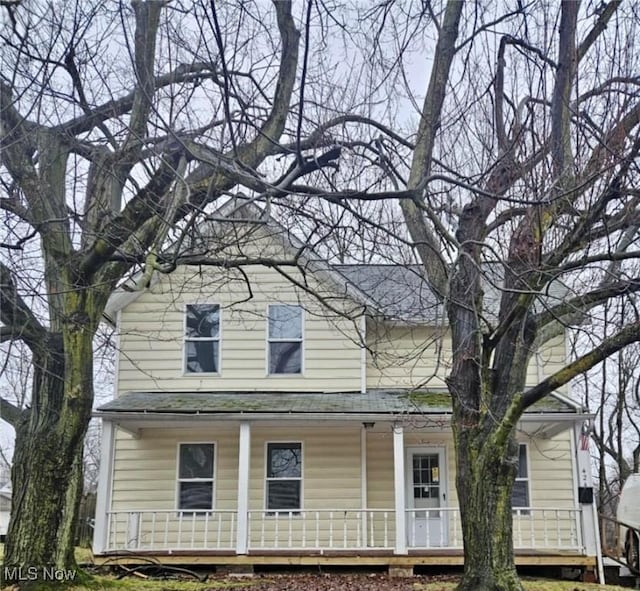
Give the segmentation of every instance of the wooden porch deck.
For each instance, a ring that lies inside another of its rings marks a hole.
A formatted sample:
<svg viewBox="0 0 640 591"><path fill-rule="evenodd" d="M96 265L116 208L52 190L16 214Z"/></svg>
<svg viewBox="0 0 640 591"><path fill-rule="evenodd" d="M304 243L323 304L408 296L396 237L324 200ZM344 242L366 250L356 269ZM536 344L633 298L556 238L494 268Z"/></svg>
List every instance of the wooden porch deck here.
<svg viewBox="0 0 640 591"><path fill-rule="evenodd" d="M296 552L292 551L255 551L241 556L232 551L196 551L192 550L115 552L93 556L97 566L109 565L133 565L153 562L168 565L215 566L235 565L251 567L256 566L376 566L399 567L430 566L463 566L463 551L456 549L430 549L428 550L409 550L408 555L396 555L384 550L352 551L333 550ZM596 556L585 556L576 551L526 550L516 550L515 555L516 566L576 567L592 569L596 566Z"/></svg>

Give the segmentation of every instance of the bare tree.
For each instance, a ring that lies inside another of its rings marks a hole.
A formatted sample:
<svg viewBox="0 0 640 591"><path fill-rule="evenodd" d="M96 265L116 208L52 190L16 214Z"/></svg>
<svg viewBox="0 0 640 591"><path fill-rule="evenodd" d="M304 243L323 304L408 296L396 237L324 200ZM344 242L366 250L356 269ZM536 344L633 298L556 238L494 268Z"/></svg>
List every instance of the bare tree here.
<svg viewBox="0 0 640 591"><path fill-rule="evenodd" d="M510 497L517 463L516 424L525 409L640 337L640 322L632 313L614 333L594 340L581 356L534 387L524 388L528 362L538 347L573 325L583 325L602 303L640 290L635 264L640 216L636 186L639 142L638 53L632 48L638 22L634 9L616 0L596 5L574 2L517 4L513 12L503 3L425 2L407 9L401 1L344 7L310 0L294 16L290 2L187 3L132 2L132 8L108 3L63 3L58 11L29 4L10 6L3 36L11 68L2 68L2 207L10 220L1 277L2 339L23 341L31 350L34 378L31 410L21 410L4 401L2 414L16 425L15 500L5 559L8 564L71 564L69 541L79 483L76 467L92 404L92 342L109 294L132 271L142 270L137 287L144 288L156 271L169 271L179 264L279 264L259 257L230 259L226 252L203 249L194 257L194 230L213 205L242 190L269 212L286 210L298 216L302 243L326 242L326 252L340 259L350 244L366 250L382 243L403 262L417 261L446 309L453 343L449 388L452 399L458 487L465 546L463 589L521 589L513 561ZM416 59L430 75L422 102ZM329 240L341 219L343 232Z"/></svg>
<svg viewBox="0 0 640 591"><path fill-rule="evenodd" d="M601 338L584 330L589 339L583 353L560 371L532 387L526 387L526 370L531 356L541 344L562 335L570 325L582 326L600 313L602 303L638 292L638 196L636 191L640 114L635 53L630 48L638 17L617 2L584 7L569 0L556 7L521 6L511 14L494 5L465 5L451 0L438 12L420 15L437 28L429 84L419 115L417 134L409 140L385 133L395 150L380 150L373 139L359 142L386 157L391 152L394 166L384 165L387 174L375 187L329 188L298 188L338 204L355 200L398 199L412 243L432 287L446 306L453 344L451 371L447 381L453 404L453 428L456 445L457 484L465 546L465 573L460 589L520 589L512 552L511 490L517 464L516 425L526 408L640 338L640 324L635 313L624 316L618 330ZM394 22L392 5L372 9L371 19L379 21L377 44L383 46L385 23Z"/></svg>
<svg viewBox="0 0 640 591"><path fill-rule="evenodd" d="M151 271L172 224L189 220L246 178L250 185L269 186L257 169L267 156L281 151L279 144L291 106L297 71L300 35L291 16L291 2L275 2L271 9L241 2L223 6L135 1L131 6L101 3L9 4L2 35L5 48L1 82L2 208L7 214L6 256L1 263L0 302L3 341L21 340L31 351L33 373L31 407L22 409L3 398L2 417L16 427L16 443L12 476L14 490L11 522L5 552L5 565L72 565L74 520L80 495L82 445L93 403L93 341L110 292L135 265L144 262ZM245 59L259 44L261 57L254 64Z"/></svg>

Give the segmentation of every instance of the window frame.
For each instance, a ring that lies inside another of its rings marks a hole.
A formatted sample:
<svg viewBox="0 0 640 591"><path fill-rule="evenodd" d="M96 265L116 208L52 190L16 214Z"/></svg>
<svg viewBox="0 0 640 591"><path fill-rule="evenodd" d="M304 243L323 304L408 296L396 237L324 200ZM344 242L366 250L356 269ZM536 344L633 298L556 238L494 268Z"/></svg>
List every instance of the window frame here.
<svg viewBox="0 0 640 591"><path fill-rule="evenodd" d="M264 507L265 515L274 517L274 516L291 514L298 515L302 513L304 505L304 468L305 464L304 453L304 445L302 440L271 440L265 442L264 451L264 464L265 468L264 475ZM296 478L292 477L281 478L268 476L269 470L269 445L287 446L286 445L300 445L300 476ZM295 480L299 481L299 507L286 509L272 509L268 507L269 499L269 482L276 481L293 481Z"/></svg>
<svg viewBox="0 0 640 591"><path fill-rule="evenodd" d="M531 506L531 469L529 449L529 444L518 442L518 468L521 449L524 448L524 453L526 460L526 476L520 477L517 472L514 481L514 489L512 490L511 501L511 507L513 512L520 511L520 515L529 515ZM524 482L527 498L527 505L522 505L514 506L513 501L513 493L515 489L515 482Z"/></svg>
<svg viewBox="0 0 640 591"><path fill-rule="evenodd" d="M178 441L176 447L176 474L175 503L176 511L182 515L203 515L207 512L214 511L216 506L216 488L217 480L216 475L218 460L217 454L218 452L218 445L216 441ZM211 478L180 478L180 453L182 445L209 445L213 446L213 468ZM208 509L193 509L180 507L180 484L183 482L211 482L211 507Z"/></svg>
<svg viewBox="0 0 640 591"><path fill-rule="evenodd" d="M298 303L285 303L273 303L267 305L265 334L266 348L265 354L266 372L266 377L294 377L303 376L305 372L305 310L303 306ZM297 308L300 312L300 335L299 339L287 338L271 338L270 333L270 311L272 307L292 307ZM295 343L300 342L300 371L293 373L279 373L270 371L271 349L271 343Z"/></svg>
<svg viewBox="0 0 640 591"><path fill-rule="evenodd" d="M184 304L183 313L183 319L182 338L183 344L182 375L185 377L202 376L222 376L222 370L221 366L222 360L222 304L215 302L190 302ZM209 305L218 307L218 333L217 337L187 337L187 314L189 306L198 306L200 305ZM217 358L216 362L217 371L213 372L200 372L188 371L187 363L188 359L187 342L217 342Z"/></svg>

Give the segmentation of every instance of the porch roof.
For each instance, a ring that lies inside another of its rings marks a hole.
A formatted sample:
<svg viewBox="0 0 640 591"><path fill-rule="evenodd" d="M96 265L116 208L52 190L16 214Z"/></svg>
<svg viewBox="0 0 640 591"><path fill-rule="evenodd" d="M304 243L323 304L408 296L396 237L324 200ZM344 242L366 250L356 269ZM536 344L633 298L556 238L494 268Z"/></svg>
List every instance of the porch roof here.
<svg viewBox="0 0 640 591"><path fill-rule="evenodd" d="M241 391L155 392L128 392L98 408L97 414L126 413L218 414L234 413L277 414L377 415L446 414L451 412L450 395L444 390L371 389L364 393L351 391L347 392L245 392ZM578 409L563 398L551 395L534 405L526 414L551 413L577 413Z"/></svg>

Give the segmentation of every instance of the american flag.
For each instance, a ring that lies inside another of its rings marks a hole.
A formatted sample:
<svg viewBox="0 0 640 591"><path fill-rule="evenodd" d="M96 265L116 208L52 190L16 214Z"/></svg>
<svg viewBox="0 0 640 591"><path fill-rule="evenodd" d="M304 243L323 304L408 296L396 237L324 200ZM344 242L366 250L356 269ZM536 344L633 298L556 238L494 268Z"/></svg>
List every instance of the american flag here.
<svg viewBox="0 0 640 591"><path fill-rule="evenodd" d="M588 451L589 449L591 428L590 429L590 424L587 420L583 424L580 437L579 446L580 451Z"/></svg>

